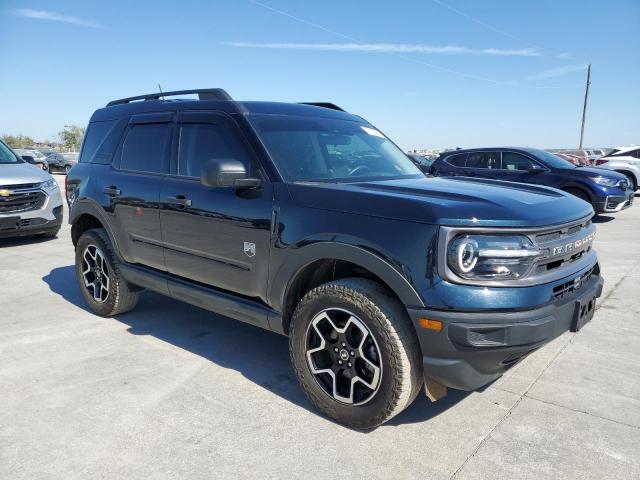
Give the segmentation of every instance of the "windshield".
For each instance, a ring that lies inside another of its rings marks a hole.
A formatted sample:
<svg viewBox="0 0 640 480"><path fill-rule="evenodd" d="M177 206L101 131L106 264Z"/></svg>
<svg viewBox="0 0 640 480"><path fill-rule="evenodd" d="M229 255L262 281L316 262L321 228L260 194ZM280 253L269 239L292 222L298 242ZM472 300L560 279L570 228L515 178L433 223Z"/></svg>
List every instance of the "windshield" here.
<svg viewBox="0 0 640 480"><path fill-rule="evenodd" d="M570 169L577 167L568 161L561 158L549 152L542 150L536 149L532 149L531 152L537 156L541 160L551 167L555 168Z"/></svg>
<svg viewBox="0 0 640 480"><path fill-rule="evenodd" d="M250 119L281 173L290 181L301 181L326 182L376 180L418 177L424 176L405 154L381 133L371 126L356 121L342 120L319 117L303 117L287 115L252 115Z"/></svg>
<svg viewBox="0 0 640 480"><path fill-rule="evenodd" d="M16 156L7 145L0 141L0 164L12 164L23 163L23 161Z"/></svg>

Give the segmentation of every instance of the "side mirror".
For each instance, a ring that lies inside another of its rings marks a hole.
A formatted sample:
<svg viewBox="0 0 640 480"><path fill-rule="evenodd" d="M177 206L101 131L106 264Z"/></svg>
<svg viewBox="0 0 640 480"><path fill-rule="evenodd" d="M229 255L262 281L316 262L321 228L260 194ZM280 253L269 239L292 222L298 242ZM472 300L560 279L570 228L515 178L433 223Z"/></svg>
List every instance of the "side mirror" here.
<svg viewBox="0 0 640 480"><path fill-rule="evenodd" d="M243 163L234 159L210 159L204 166L201 173L201 183L205 186L213 188L223 188L227 187L244 188L249 188L261 186L261 180L258 178L249 178L248 173Z"/></svg>
<svg viewBox="0 0 640 480"><path fill-rule="evenodd" d="M33 156L26 155L22 155L21 158L28 163L33 164L35 163L35 160Z"/></svg>

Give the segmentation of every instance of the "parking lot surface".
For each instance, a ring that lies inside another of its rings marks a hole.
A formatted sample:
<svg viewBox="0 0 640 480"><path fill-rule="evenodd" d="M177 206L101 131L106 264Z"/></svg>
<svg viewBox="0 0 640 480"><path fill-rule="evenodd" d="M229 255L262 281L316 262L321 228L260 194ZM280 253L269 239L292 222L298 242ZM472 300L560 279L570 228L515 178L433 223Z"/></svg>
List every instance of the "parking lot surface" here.
<svg viewBox="0 0 640 480"><path fill-rule="evenodd" d="M368 432L351 431L320 416L298 387L289 360L286 338L152 293L144 293L136 310L108 320L89 313L77 288L69 226L65 225L55 240L0 239L0 479L92 478L372 478L473 479L554 478L640 478L640 241L640 205L615 215L599 217L596 244L606 285L595 316L578 334L565 334L530 356L480 393L449 392L448 397L433 405L422 394L409 409L378 429Z"/></svg>

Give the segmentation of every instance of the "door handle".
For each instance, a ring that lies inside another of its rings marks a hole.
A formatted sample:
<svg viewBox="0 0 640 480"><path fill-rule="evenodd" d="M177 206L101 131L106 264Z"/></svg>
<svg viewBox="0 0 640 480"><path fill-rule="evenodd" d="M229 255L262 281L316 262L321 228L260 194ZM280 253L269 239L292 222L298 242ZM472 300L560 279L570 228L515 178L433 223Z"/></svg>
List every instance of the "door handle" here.
<svg viewBox="0 0 640 480"><path fill-rule="evenodd" d="M107 187L103 188L103 193L104 193L111 196L117 196L121 195L121 190L118 189L114 186L109 186L111 187Z"/></svg>
<svg viewBox="0 0 640 480"><path fill-rule="evenodd" d="M185 207L189 207L192 203L191 199L186 198L184 195L177 195L173 196L168 196L166 201L170 204L177 205Z"/></svg>

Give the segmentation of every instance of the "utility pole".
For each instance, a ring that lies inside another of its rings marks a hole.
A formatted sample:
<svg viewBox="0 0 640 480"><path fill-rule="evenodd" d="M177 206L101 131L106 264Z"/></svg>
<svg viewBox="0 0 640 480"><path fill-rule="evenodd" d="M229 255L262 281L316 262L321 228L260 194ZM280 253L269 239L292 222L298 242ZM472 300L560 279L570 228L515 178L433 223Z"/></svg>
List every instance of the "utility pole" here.
<svg viewBox="0 0 640 480"><path fill-rule="evenodd" d="M580 138L579 149L582 150L583 148L584 131L586 114L588 99L590 83L591 69L591 64L588 65L586 87L584 101L582 117L581 129Z"/></svg>

